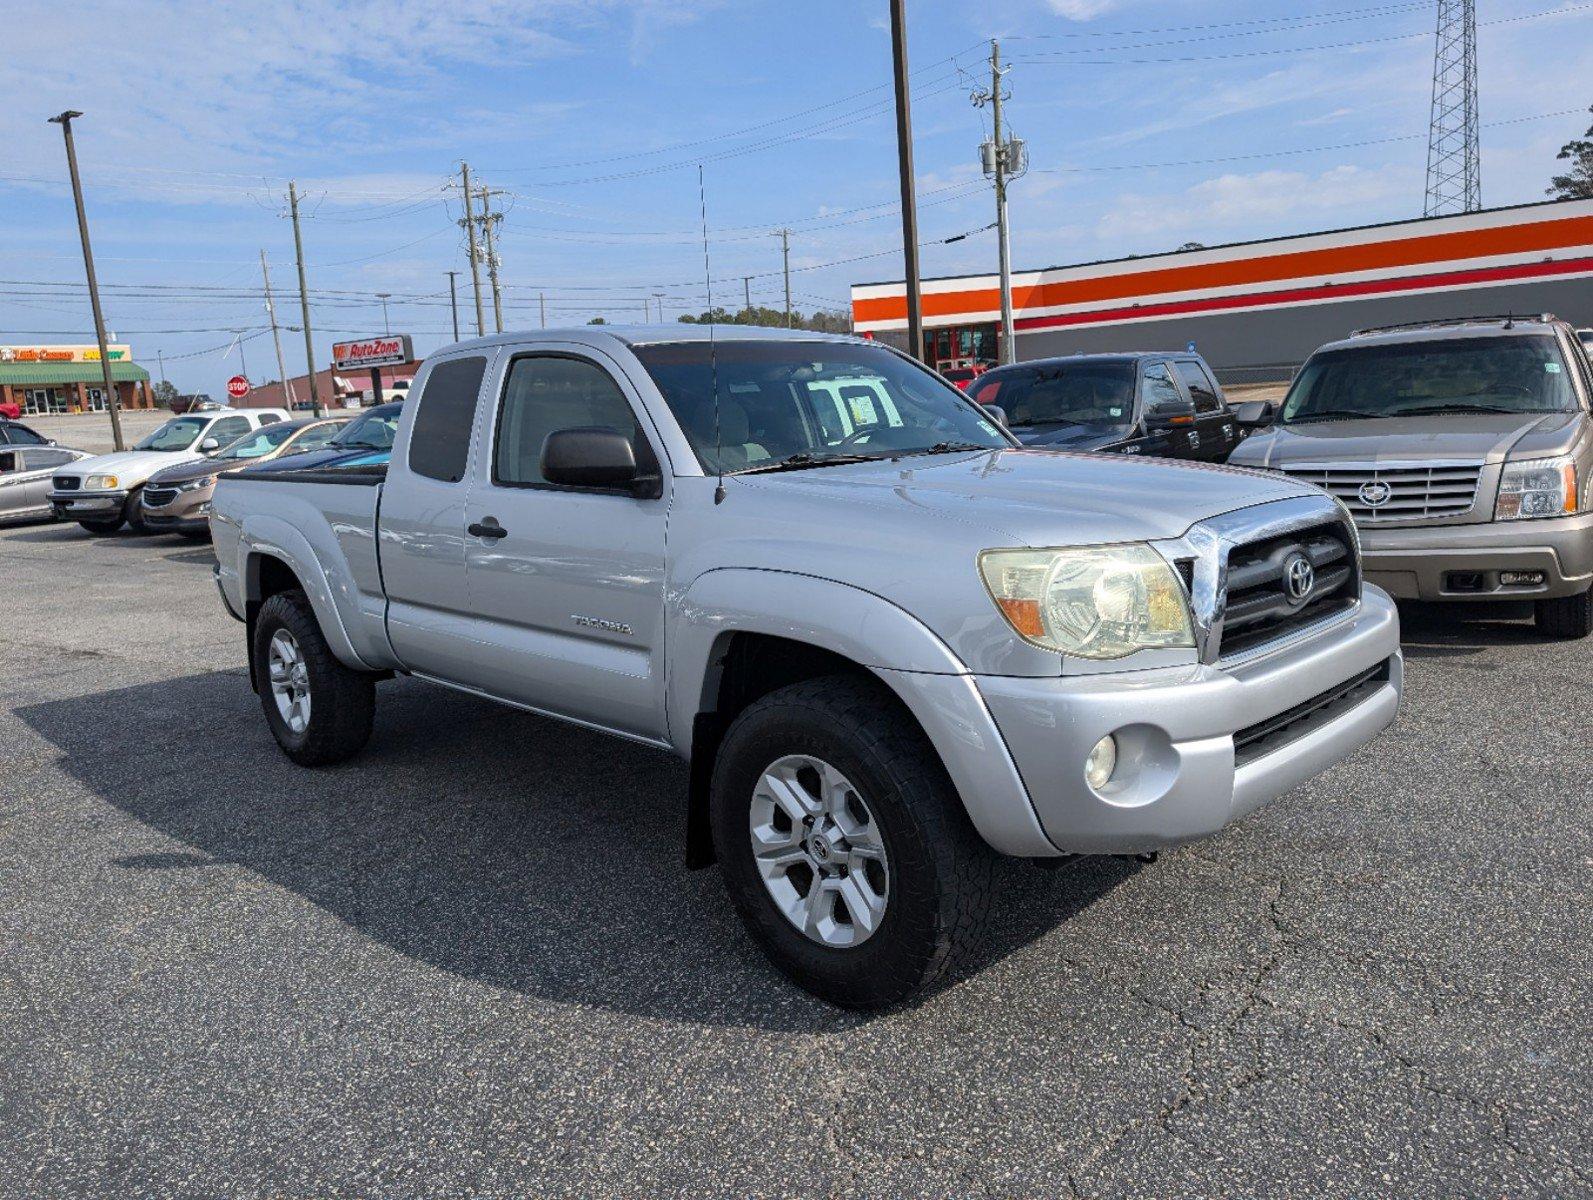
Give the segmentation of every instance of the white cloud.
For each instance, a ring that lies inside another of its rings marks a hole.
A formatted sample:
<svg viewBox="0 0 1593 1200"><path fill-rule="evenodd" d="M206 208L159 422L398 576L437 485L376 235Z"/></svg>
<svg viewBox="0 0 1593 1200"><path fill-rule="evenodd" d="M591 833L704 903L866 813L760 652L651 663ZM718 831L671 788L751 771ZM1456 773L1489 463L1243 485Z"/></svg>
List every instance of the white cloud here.
<svg viewBox="0 0 1593 1200"><path fill-rule="evenodd" d="M1077 21L1087 21L1120 7L1121 0L1047 0L1048 6L1052 12L1067 19Z"/></svg>
<svg viewBox="0 0 1593 1200"><path fill-rule="evenodd" d="M1159 195L1128 193L1120 196L1097 224L1097 237L1144 252L1167 240L1198 239L1242 228L1246 236L1261 236L1281 226L1294 233L1303 228L1301 221L1312 215L1332 214L1331 225L1355 224L1356 210L1378 205L1409 192L1413 208L1420 208L1420 174L1405 164L1376 170L1342 164L1316 175L1276 169L1247 174L1231 173L1207 179L1181 192Z"/></svg>

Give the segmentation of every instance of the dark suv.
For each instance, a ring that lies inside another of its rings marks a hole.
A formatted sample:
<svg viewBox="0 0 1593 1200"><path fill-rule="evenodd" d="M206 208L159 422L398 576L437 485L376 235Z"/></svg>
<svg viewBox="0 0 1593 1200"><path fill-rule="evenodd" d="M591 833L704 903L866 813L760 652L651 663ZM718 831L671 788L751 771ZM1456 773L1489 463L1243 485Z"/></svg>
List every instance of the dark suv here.
<svg viewBox="0 0 1593 1200"><path fill-rule="evenodd" d="M1012 432L1028 446L1069 450L1094 450L1223 462L1238 443L1237 423L1211 370L1199 355L1189 352L1144 352L1069 356L1010 365L984 373L969 389L977 402L1000 410Z"/></svg>

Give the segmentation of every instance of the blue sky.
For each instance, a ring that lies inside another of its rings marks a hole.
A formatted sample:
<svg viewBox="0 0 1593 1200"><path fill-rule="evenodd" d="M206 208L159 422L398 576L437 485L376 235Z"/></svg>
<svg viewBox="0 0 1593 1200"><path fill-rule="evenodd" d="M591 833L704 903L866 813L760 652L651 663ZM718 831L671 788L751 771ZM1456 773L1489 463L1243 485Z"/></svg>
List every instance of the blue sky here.
<svg viewBox="0 0 1593 1200"><path fill-rule="evenodd" d="M413 331L423 352L450 340L445 270L465 268L452 174L463 157L481 181L505 190L501 249L511 325L535 326L542 292L553 324L638 319L658 292L667 318L705 306L696 163L706 172L715 298L739 306L746 274L758 303L781 304L778 227L790 226L796 305L842 307L850 282L900 277L886 0L482 0L458 7L422 0L166 3L12 1L1 68L0 342L92 339L59 129L44 119L65 107L82 108L78 144L109 325L152 368L160 350L178 387L218 393L240 357L222 350L241 329L251 376L276 375L258 290L260 249L268 252L283 318L297 321L290 227L281 215L289 177L306 193L304 232L320 365L334 337L381 331L380 291L389 292L393 331ZM1292 4L1182 0L909 0L921 230L927 240L983 229L994 214L975 156L988 116L968 103L995 35L1011 60L1009 120L1031 148L1032 173L1012 188L1014 264L1031 267L1412 217L1421 214L1434 4L1331 0ZM1593 3L1570 0L1479 0L1484 204L1540 200L1560 144L1586 127L1593 74ZM994 269L993 233L924 250L926 275ZM290 373L303 370L302 337L284 338ZM460 277L464 325L472 324L467 275Z"/></svg>

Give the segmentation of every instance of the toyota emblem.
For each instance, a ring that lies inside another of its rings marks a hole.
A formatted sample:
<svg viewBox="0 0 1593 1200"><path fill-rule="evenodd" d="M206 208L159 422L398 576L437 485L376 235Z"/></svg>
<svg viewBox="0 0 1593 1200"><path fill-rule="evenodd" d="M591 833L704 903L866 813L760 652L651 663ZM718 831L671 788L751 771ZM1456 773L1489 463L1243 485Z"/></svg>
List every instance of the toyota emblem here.
<svg viewBox="0 0 1593 1200"><path fill-rule="evenodd" d="M1305 555L1297 553L1289 558L1285 565L1284 575L1288 596L1291 602L1299 605L1309 598L1315 585L1315 573L1313 565Z"/></svg>
<svg viewBox="0 0 1593 1200"><path fill-rule="evenodd" d="M1358 492L1358 496L1362 503L1371 508L1377 508L1388 502L1392 495L1392 487L1387 483L1380 480L1372 480L1361 485Z"/></svg>

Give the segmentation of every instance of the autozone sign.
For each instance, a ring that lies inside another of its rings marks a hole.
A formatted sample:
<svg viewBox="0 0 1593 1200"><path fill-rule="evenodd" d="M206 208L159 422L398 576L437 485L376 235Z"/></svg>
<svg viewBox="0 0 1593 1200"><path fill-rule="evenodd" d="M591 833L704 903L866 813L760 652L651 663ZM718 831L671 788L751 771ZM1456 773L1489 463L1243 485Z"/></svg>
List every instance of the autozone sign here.
<svg viewBox="0 0 1593 1200"><path fill-rule="evenodd" d="M391 335L333 343L333 366L335 370L347 370L404 364L414 361L411 335Z"/></svg>

